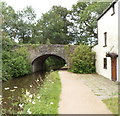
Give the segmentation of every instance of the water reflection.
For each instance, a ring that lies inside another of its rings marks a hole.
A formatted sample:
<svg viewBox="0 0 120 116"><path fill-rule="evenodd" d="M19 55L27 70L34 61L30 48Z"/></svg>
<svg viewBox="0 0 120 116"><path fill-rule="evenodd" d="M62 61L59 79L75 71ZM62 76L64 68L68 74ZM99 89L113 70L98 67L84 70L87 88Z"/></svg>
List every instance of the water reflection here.
<svg viewBox="0 0 120 116"><path fill-rule="evenodd" d="M20 78L16 78L12 80L6 81L8 82L3 82L2 85L2 90L3 104L2 104L4 109L8 109L13 106L11 105L16 102L17 100L18 102L18 98L21 97L22 97L23 90L24 92L26 89L32 94L33 94L37 93L37 89L42 83L45 77L45 73L42 73L38 72L36 73L35 73L31 75L25 76Z"/></svg>

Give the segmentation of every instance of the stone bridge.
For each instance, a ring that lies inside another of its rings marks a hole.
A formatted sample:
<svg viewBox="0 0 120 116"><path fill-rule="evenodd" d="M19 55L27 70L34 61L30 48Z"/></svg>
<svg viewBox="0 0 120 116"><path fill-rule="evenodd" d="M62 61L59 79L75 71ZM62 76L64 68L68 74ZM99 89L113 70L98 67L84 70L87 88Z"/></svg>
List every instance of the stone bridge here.
<svg viewBox="0 0 120 116"><path fill-rule="evenodd" d="M68 66L69 69L70 63L69 57L72 52L73 54L74 49L78 46L74 45L66 45L50 44L51 45L44 44L46 45L41 45L37 47L33 48L29 50L30 55L29 58L32 65L32 71L35 72L42 70L43 70L43 65L45 60L50 56L54 56L59 57L65 60L65 61Z"/></svg>

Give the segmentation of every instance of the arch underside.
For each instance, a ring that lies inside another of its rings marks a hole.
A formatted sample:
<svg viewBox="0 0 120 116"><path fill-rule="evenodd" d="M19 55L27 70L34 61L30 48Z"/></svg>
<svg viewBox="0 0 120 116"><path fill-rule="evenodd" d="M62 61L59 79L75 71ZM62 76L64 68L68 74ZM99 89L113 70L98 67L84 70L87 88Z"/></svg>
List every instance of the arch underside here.
<svg viewBox="0 0 120 116"><path fill-rule="evenodd" d="M45 70L44 67L44 63L46 59L50 56L55 56L57 59L57 57L62 59L65 60L66 64L67 62L67 61L64 57L53 54L44 54L46 55L42 55L35 58L32 62L32 72L42 71Z"/></svg>

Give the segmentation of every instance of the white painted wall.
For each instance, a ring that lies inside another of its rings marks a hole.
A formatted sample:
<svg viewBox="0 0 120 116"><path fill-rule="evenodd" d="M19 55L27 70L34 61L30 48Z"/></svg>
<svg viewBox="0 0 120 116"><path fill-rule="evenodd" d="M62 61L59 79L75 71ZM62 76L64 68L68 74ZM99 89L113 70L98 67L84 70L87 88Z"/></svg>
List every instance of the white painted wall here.
<svg viewBox="0 0 120 116"><path fill-rule="evenodd" d="M120 83L120 0L119 0L118 5L118 56L119 54L118 61L118 80Z"/></svg>
<svg viewBox="0 0 120 116"><path fill-rule="evenodd" d="M98 21L98 45L93 48L93 49L96 53L96 71L97 73L106 77L110 79L111 79L111 58L109 57L107 57L107 69L102 68L104 67L103 58L106 58L106 52L110 52L108 51L112 50L110 51L118 54L118 1L115 5L115 13L112 17L111 15L113 11L111 7ZM107 47L103 47L104 45L104 33L107 32ZM118 79L118 72L120 72L117 69L117 79ZM118 65L117 63L117 68L118 69L118 67L120 70L120 66L119 68ZM118 59L117 57L117 62L118 64Z"/></svg>

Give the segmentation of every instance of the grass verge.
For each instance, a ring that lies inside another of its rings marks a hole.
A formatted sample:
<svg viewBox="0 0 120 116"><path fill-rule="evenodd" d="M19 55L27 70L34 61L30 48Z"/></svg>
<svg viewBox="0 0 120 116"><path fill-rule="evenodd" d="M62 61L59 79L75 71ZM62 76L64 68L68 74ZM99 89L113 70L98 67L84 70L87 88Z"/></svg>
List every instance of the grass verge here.
<svg viewBox="0 0 120 116"><path fill-rule="evenodd" d="M118 114L118 97L114 97L116 98L112 98L103 100L103 101L107 106L113 114Z"/></svg>
<svg viewBox="0 0 120 116"><path fill-rule="evenodd" d="M19 112L19 114L58 114L58 105L60 97L61 89L61 84L59 75L57 71L56 72L52 72L48 75L44 81L43 85L40 88L38 92L38 94L33 97L32 96L32 95L28 93L30 92L27 92L27 96L24 98L26 98L25 102L26 102L23 108L23 111Z"/></svg>

